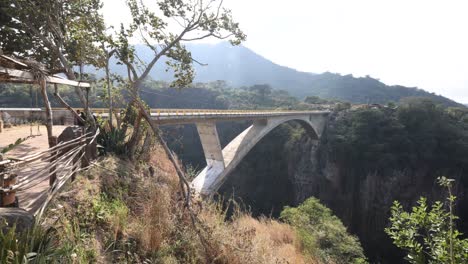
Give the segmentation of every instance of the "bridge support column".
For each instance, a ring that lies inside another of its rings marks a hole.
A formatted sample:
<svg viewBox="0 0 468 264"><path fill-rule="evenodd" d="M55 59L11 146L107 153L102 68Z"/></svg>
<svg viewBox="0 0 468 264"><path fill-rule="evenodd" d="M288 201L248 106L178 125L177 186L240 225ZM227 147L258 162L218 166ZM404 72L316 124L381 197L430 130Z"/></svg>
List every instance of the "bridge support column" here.
<svg viewBox="0 0 468 264"><path fill-rule="evenodd" d="M206 122L202 123L198 123L196 124L204 152L206 161L207 163L207 167L213 169L219 169L223 170L225 165L220 142L215 123L213 122Z"/></svg>
<svg viewBox="0 0 468 264"><path fill-rule="evenodd" d="M213 122L206 122L202 123L196 123L197 129L200 137L206 160L207 165L192 184L195 189L199 190L206 185L211 186L217 179L219 174L225 169L225 165L221 147L215 123Z"/></svg>

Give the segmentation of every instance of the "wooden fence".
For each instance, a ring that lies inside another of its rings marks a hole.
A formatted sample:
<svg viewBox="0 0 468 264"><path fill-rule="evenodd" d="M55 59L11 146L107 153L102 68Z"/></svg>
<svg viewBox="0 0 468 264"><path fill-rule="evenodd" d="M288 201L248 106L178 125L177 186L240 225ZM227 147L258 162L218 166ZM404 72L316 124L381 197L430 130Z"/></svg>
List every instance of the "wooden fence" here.
<svg viewBox="0 0 468 264"><path fill-rule="evenodd" d="M46 207L68 180L74 177L77 172L88 168L92 164L89 158L90 151L96 143L99 130L95 132L90 132L69 141L62 142L53 147L41 152L36 153L17 159L8 159L0 162L0 187L4 186L2 181L6 178L16 175L16 180L13 185L0 188L0 193L9 194L15 194L19 199L19 207L26 209L40 218Z"/></svg>

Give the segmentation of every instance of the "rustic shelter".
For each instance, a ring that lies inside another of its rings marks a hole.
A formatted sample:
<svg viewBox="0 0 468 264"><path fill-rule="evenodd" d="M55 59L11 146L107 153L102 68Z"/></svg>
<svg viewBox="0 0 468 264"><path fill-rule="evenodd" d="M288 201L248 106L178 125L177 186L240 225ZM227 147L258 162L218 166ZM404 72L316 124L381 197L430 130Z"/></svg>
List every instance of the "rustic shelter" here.
<svg viewBox="0 0 468 264"><path fill-rule="evenodd" d="M84 82L80 82L67 79L53 74L40 63L33 60L27 60L15 58L4 55L0 55L0 83L4 82L13 83L20 83L39 84L44 103L44 107L46 112L47 120L46 124L50 148L56 144L56 137L53 136L52 131L53 122L51 105L46 91L48 83L55 85L55 92L54 94L61 104L72 112L78 119L82 119L59 95L57 91L57 86L58 84L84 88L89 88L91 84Z"/></svg>
<svg viewBox="0 0 468 264"><path fill-rule="evenodd" d="M78 119L82 119L58 94L58 85L66 85L83 88L90 88L90 83L73 81L54 74L47 70L41 63L31 60L20 59L0 54L0 83L38 84L42 95L46 117L46 122L49 150L36 154L32 154L33 158L27 157L18 161L19 163L12 167L31 167L30 163L39 157L51 165L46 165L42 172L30 173L22 183L23 185L28 184L32 186L38 186L48 178L52 187L57 176L58 166L63 166L63 161L59 158L65 154L56 151L51 151L59 147L64 149L64 144L57 146L57 137L53 135L53 121L51 105L47 93L48 84L53 84L55 87L54 95L62 105L70 110ZM17 174L7 172L5 166L11 164L11 160L0 160L0 207L13 205L18 199L14 196L19 187L13 187L18 185L17 180ZM73 145L76 149L71 160L75 160L79 154L83 152L88 143L86 141L80 145ZM38 193L42 195L47 193L47 185L43 184L43 191ZM69 175L74 175L77 169L73 166ZM4 127L0 116L0 131ZM63 178L68 179L69 176L58 175ZM73 140L66 144L74 144ZM23 186L24 191L31 187L27 188ZM62 168L61 171L67 171ZM66 153L74 153L70 151ZM86 135L83 136L86 140Z"/></svg>

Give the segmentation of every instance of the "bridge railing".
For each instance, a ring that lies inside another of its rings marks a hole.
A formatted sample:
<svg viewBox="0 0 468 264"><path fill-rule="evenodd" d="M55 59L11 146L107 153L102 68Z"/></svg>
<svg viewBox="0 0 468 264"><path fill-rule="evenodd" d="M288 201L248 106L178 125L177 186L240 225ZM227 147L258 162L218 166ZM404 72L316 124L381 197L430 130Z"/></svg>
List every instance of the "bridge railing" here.
<svg viewBox="0 0 468 264"><path fill-rule="evenodd" d="M273 109L216 109L192 109L156 108L152 108L151 111L151 115L156 116L161 116L170 114L173 115L189 116L204 115L208 114L213 115L230 114L247 115L245 114L252 115L277 114L282 113L288 114L295 113L309 113L313 110L295 110ZM91 111L99 115L108 114L109 109L104 108L93 108ZM53 110L67 110L64 108L53 108ZM119 112L125 109L117 108L116 111Z"/></svg>

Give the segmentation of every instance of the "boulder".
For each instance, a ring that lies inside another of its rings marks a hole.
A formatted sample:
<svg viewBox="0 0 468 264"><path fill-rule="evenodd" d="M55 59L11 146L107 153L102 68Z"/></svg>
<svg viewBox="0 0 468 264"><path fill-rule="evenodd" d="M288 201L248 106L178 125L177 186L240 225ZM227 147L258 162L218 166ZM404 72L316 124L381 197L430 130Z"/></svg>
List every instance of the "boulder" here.
<svg viewBox="0 0 468 264"><path fill-rule="evenodd" d="M69 141L79 137L82 135L83 135L83 131L82 127L78 126L70 126L66 128L65 128L62 133L58 136L57 141L57 143Z"/></svg>
<svg viewBox="0 0 468 264"><path fill-rule="evenodd" d="M35 220L33 215L25 210L20 208L15 208L0 208L0 226L3 233L7 232L8 230L16 224L16 231L17 233L25 231L31 228L34 224ZM6 222L6 226L3 224Z"/></svg>
<svg viewBox="0 0 468 264"><path fill-rule="evenodd" d="M79 126L69 126L60 134L57 140L57 143L64 142L75 139L76 138L82 135L83 135L83 127ZM88 139L86 148L84 149L85 153L84 157L81 161L81 167L83 168L89 166L91 161L96 159L97 157L97 142L95 141L91 143L89 142L90 140ZM73 148L73 147L68 148L70 149L64 149L60 151L63 153L65 153ZM73 161L76 162L77 160Z"/></svg>

